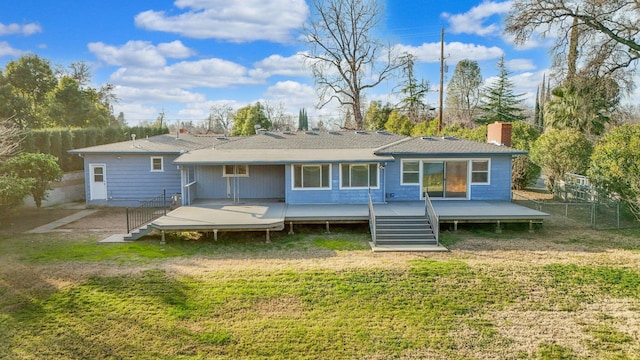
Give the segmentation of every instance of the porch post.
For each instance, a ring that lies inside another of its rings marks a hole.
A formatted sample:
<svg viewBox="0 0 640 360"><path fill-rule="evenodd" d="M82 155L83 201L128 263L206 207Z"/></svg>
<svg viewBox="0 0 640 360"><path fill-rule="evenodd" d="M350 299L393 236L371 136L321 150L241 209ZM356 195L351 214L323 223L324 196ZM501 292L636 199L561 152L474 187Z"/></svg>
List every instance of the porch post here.
<svg viewBox="0 0 640 360"><path fill-rule="evenodd" d="M293 223L291 220L289 223L289 230L288 234L291 235L295 234L294 233L293 228Z"/></svg>
<svg viewBox="0 0 640 360"><path fill-rule="evenodd" d="M271 242L270 239L270 230L268 229L266 229L266 243L270 243Z"/></svg>
<svg viewBox="0 0 640 360"><path fill-rule="evenodd" d="M166 230L161 230L161 240L160 244L166 244L165 231Z"/></svg>

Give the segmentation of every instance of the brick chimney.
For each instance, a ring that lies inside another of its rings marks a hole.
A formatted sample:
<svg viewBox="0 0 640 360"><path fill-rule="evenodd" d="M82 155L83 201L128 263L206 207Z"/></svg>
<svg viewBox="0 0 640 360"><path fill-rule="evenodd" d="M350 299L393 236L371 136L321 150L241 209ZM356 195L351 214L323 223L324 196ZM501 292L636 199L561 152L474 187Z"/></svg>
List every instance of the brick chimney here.
<svg viewBox="0 0 640 360"><path fill-rule="evenodd" d="M489 124L488 127L487 141L494 144L506 146L511 147L511 143L512 123L496 122L492 123L494 124Z"/></svg>

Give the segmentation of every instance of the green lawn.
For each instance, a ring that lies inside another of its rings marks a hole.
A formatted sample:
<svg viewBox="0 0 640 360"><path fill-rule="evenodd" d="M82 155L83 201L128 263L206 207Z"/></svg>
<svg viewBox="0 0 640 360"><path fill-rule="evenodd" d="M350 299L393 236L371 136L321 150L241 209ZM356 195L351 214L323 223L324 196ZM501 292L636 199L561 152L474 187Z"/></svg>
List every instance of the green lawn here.
<svg viewBox="0 0 640 360"><path fill-rule="evenodd" d="M249 358L325 359L343 358L538 359L640 359L640 236L637 231L564 233L559 229L546 229L533 235L521 230L506 231L494 240L485 232L464 231L442 235L453 252L441 254L372 254L368 249L366 231L341 229L328 234L312 230L298 235L275 234L270 244L263 243L259 234L236 234L217 242L199 239L189 234L170 238L164 246L156 238L125 245L99 245L93 237L70 241L62 235L14 235L0 238L0 359L226 359ZM537 250L544 241L555 250L545 257ZM512 248L508 251L490 250L501 246ZM571 233L573 240L561 241Z"/></svg>

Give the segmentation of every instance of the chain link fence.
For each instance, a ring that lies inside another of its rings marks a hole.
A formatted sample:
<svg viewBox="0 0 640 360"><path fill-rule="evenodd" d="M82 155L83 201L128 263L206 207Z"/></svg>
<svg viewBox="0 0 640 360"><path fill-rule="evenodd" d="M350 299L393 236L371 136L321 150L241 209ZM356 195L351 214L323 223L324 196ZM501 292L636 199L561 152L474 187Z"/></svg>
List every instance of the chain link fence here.
<svg viewBox="0 0 640 360"><path fill-rule="evenodd" d="M513 202L517 204L550 214L557 220L566 225L588 226L595 229L599 229L603 230L607 229L640 228L640 223L624 203L610 200L606 201L602 201L595 198L582 201L577 198L565 198L568 200L560 200L563 198L557 196L550 200L533 199L519 192L513 192Z"/></svg>

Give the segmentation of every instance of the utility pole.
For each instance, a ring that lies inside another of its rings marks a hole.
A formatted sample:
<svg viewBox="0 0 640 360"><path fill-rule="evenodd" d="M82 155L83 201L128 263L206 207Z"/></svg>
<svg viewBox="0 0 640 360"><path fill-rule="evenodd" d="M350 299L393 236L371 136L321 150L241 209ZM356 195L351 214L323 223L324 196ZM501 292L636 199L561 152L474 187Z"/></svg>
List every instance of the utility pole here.
<svg viewBox="0 0 640 360"><path fill-rule="evenodd" d="M438 126L437 130L438 134L442 131L443 109L443 93L444 71L444 27L442 27L441 32L441 43L440 66L440 72L439 95L439 105L438 122Z"/></svg>

